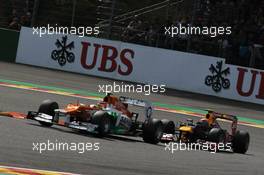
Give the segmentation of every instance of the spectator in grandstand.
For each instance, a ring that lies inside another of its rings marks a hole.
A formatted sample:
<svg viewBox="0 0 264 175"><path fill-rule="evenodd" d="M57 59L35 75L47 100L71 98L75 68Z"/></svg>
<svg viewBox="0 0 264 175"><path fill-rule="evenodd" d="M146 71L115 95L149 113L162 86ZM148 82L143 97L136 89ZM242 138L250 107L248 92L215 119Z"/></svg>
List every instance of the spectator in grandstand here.
<svg viewBox="0 0 264 175"><path fill-rule="evenodd" d="M14 17L12 21L9 25L9 28L15 30L20 30L21 26L19 23L19 19L16 17Z"/></svg>
<svg viewBox="0 0 264 175"><path fill-rule="evenodd" d="M155 41L156 31L155 31L153 26L151 24L147 30L145 38L145 41L148 46L155 46Z"/></svg>
<svg viewBox="0 0 264 175"><path fill-rule="evenodd" d="M122 40L127 41L129 41L132 36L133 38L135 27L136 29L136 21L134 18L133 20L129 22L128 26L124 29L124 31L122 35Z"/></svg>
<svg viewBox="0 0 264 175"><path fill-rule="evenodd" d="M66 1L67 0L56 0L56 5L65 5Z"/></svg>
<svg viewBox="0 0 264 175"><path fill-rule="evenodd" d="M18 15L16 9L14 9L12 10L12 14L9 19L9 21L8 19L9 24L13 22L14 18L18 18Z"/></svg>
<svg viewBox="0 0 264 175"><path fill-rule="evenodd" d="M143 22L135 17L133 19L128 25L124 31L122 35L122 39L125 41L136 43L140 43L143 44L144 42L145 31L144 29Z"/></svg>
<svg viewBox="0 0 264 175"><path fill-rule="evenodd" d="M21 26L30 27L31 23L31 14L32 13L28 12L26 14L21 16L20 20Z"/></svg>
<svg viewBox="0 0 264 175"><path fill-rule="evenodd" d="M236 62L236 64L243 66L248 66L249 62L250 52L250 44L249 37L250 37L246 30L245 29L241 29L239 32L237 40L238 42L238 58Z"/></svg>
<svg viewBox="0 0 264 175"><path fill-rule="evenodd" d="M145 42L144 38L146 35L146 31L147 31L145 26L147 25L141 21L143 20L138 19L136 24L135 29L136 34L131 38L131 42L139 44L144 44Z"/></svg>
<svg viewBox="0 0 264 175"><path fill-rule="evenodd" d="M163 38L163 47L166 48L170 48L171 38L172 37L168 34L170 33L166 33L165 35L165 28L163 27L169 27L173 25L173 20L171 16L170 15L166 23L166 26L162 26L161 24L161 31Z"/></svg>
<svg viewBox="0 0 264 175"><path fill-rule="evenodd" d="M258 68L260 69L264 69L264 25L261 25L260 23L258 30L257 30L253 39L254 40L252 46L250 47L251 51L252 54L251 54L249 66L252 67Z"/></svg>
<svg viewBox="0 0 264 175"><path fill-rule="evenodd" d="M219 55L224 58L228 58L228 51L227 51L230 47L229 40L228 42L228 37L226 36L224 36L218 40L218 42L220 46L220 53Z"/></svg>

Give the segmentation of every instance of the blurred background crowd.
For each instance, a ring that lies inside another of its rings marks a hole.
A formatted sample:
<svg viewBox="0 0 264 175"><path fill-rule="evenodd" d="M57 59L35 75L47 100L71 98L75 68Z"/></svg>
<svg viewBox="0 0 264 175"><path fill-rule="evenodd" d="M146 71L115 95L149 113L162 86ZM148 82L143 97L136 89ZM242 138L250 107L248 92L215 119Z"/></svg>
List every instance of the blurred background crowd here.
<svg viewBox="0 0 264 175"><path fill-rule="evenodd" d="M16 30L20 30L20 26L46 26L46 24L68 26L100 26L101 32L99 37L128 42L155 47L225 58L227 63L238 65L264 69L264 1L258 0L146 0L142 1L136 0L73 0L0 0L0 27ZM205 26L209 27L214 26L232 27L232 35L220 35L214 38L206 35L179 35L173 38L165 34L164 26L180 26Z"/></svg>

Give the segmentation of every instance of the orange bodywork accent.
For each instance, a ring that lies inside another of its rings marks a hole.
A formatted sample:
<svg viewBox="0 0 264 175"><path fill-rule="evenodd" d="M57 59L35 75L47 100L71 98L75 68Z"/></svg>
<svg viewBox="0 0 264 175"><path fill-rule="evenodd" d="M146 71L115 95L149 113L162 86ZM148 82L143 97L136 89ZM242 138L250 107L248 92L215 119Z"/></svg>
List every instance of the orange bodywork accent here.
<svg viewBox="0 0 264 175"><path fill-rule="evenodd" d="M128 110L128 106L120 101L117 97L113 96L108 96L104 98L104 102L105 102L110 105L112 105L115 109L120 111L124 114L131 118L132 117L132 113Z"/></svg>
<svg viewBox="0 0 264 175"><path fill-rule="evenodd" d="M86 114L90 114L86 111L95 110L100 110L107 107L108 106L113 106L111 107L119 111L125 115L131 118L132 118L132 114L128 109L128 105L121 102L117 97L113 96L106 96L103 101L100 102L96 104L87 105L79 103L75 104L68 104L64 109L66 112L74 116L78 116L83 119L88 119L86 118L90 116ZM11 117L19 119L26 119L27 117L27 115L22 113L16 112L0 112L0 115L4 116ZM59 121L59 125L64 125L64 121Z"/></svg>
<svg viewBox="0 0 264 175"><path fill-rule="evenodd" d="M103 106L99 104L97 105L92 105L76 104L68 104L64 110L68 112L69 113L78 112L88 110L98 110L103 108Z"/></svg>
<svg viewBox="0 0 264 175"><path fill-rule="evenodd" d="M93 105L77 104L79 103L75 104L68 104L64 110L68 112L69 113L73 114L77 112L85 111L90 110L100 110L107 107L108 105L113 107L115 109L121 112L131 118L132 117L132 113L128 110L128 106L120 101L117 97L113 96L106 96L103 101Z"/></svg>
<svg viewBox="0 0 264 175"><path fill-rule="evenodd" d="M207 113L204 118L203 118L199 121L207 121L209 126L210 126L216 122L216 118L213 113Z"/></svg>
<svg viewBox="0 0 264 175"><path fill-rule="evenodd" d="M26 119L27 117L28 116L22 113L16 112L0 112L0 115L3 116L11 117L19 119Z"/></svg>

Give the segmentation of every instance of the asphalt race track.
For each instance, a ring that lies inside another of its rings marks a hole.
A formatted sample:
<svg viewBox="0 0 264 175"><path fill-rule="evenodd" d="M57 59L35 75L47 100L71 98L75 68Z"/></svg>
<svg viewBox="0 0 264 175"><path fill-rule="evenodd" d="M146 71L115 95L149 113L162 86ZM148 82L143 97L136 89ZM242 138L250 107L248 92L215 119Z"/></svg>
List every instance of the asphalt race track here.
<svg viewBox="0 0 264 175"><path fill-rule="evenodd" d="M51 128L42 127L37 123L33 121L16 119L4 117L0 117L0 165L39 169L68 172L82 174L109 174L113 175L140 174L148 174L153 175L168 174L211 175L209 174L226 175L230 174L245 175L253 174L256 175L264 175L264 170L263 165L264 161L263 140L264 133L263 129L248 126L240 125L239 129L249 131L251 138L251 142L248 152L244 155L227 152L211 153L207 151L175 151L173 154L165 149L164 144L154 145L144 143L141 138L125 137L112 136L108 138L97 138L91 135L82 134L71 130L56 126ZM0 79L4 79L32 83L42 85L68 88L94 92L98 92L98 84L112 84L113 81L99 78L38 68L22 65L18 65L0 62ZM251 117L255 119L264 120L264 113L261 109L261 106L230 101L181 92L175 91L171 91L164 95L154 94L145 97L141 94L125 94L128 96L147 99L169 104L186 105L198 108L208 108L223 112ZM42 92L37 92L14 88L4 87L0 86L0 111L16 111L25 113L29 110L36 110L43 99L48 99L55 100L62 106L68 103L77 101L77 98L51 94ZM99 151L87 151L82 154L71 151L45 151L41 153L33 149L33 143L42 142L47 142L48 140L53 142L82 143L99 143L100 147ZM176 121L184 119L188 116L158 111L154 111L154 118L167 118ZM80 101L86 103L94 103L94 101L81 99ZM194 116L189 118L197 120Z"/></svg>

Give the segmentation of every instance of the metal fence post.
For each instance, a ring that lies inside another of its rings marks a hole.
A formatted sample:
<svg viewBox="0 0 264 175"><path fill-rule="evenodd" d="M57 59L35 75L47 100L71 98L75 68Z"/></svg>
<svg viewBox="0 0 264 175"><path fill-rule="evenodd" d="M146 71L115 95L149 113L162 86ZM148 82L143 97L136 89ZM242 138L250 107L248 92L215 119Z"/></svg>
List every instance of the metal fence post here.
<svg viewBox="0 0 264 175"><path fill-rule="evenodd" d="M31 20L31 27L35 26L37 16L40 2L38 1L40 0L35 0L34 3L33 12Z"/></svg>
<svg viewBox="0 0 264 175"><path fill-rule="evenodd" d="M194 21L196 17L196 13L197 5L198 4L197 0L193 0L192 13L191 19L191 23L190 26L193 27ZM186 51L189 52L191 48L192 40L192 36L190 35L188 35L188 37Z"/></svg>
<svg viewBox="0 0 264 175"><path fill-rule="evenodd" d="M167 22L169 20L170 10L170 6L171 2L170 1L172 0L168 0L166 10L166 16Z"/></svg>
<svg viewBox="0 0 264 175"><path fill-rule="evenodd" d="M112 24L113 26L112 22L113 23L114 12L115 10L116 0L113 0L112 3L111 11L111 15L109 21L109 25L107 33L107 38L110 39L112 30Z"/></svg>
<svg viewBox="0 0 264 175"><path fill-rule="evenodd" d="M77 0L73 0L73 4L72 13L71 26L71 27L74 26L74 21L75 17L76 9Z"/></svg>

